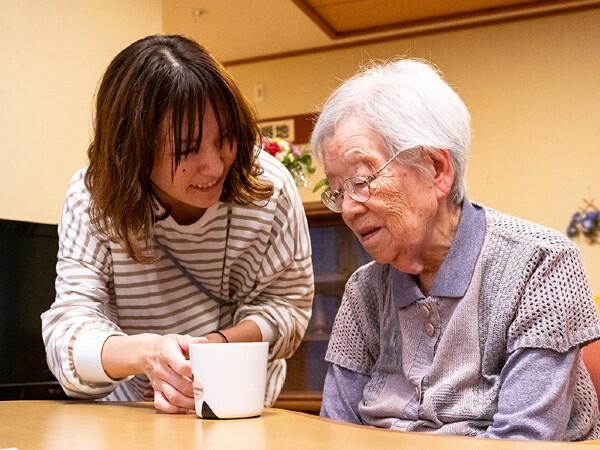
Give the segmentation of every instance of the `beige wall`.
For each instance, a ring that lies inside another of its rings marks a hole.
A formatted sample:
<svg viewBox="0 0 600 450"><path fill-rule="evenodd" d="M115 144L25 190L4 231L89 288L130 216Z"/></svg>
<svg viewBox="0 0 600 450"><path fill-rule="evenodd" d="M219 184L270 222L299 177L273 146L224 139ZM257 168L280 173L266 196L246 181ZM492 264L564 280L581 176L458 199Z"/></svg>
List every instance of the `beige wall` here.
<svg viewBox="0 0 600 450"><path fill-rule="evenodd" d="M86 163L86 149L90 139L92 100L97 84L106 66L118 51L137 38L161 31L161 11L160 0L88 0L84 1L0 0L2 13L0 17L0 131L0 218L57 223L68 181L73 172Z"/></svg>
<svg viewBox="0 0 600 450"><path fill-rule="evenodd" d="M600 19L600 10L577 13L395 41L357 48L233 67L231 71L249 97L257 83L266 87L266 100L256 106L262 118L315 111L340 80L350 75L369 58L388 58L395 55L421 56L436 63L463 97L473 115L473 149L467 177L470 197L496 208L564 231L572 212L582 205L582 198L594 198L600 207ZM161 0L91 0L80 2L30 0L17 2L1 0L0 51L2 62L0 77L0 217L54 223L58 220L65 190L71 174L86 161L85 150L90 138L92 97L101 74L113 55L136 38L161 31ZM600 293L600 246L590 246L582 241L581 246L594 290ZM317 199L304 189L305 199Z"/></svg>
<svg viewBox="0 0 600 450"><path fill-rule="evenodd" d="M371 58L388 58L398 54L426 58L437 65L461 94L472 114L473 144L467 178L470 197L502 211L529 219L561 231L565 230L571 215L582 203L582 198L596 198L596 206L600 204L600 10L588 11L395 41L363 47L232 67L231 72L250 98L255 84L265 85L266 100L256 105L260 116L264 118L315 111L339 81L356 71L360 64ZM595 292L600 292L600 245L592 246L580 241L588 273ZM306 189L303 193L305 199L314 200Z"/></svg>

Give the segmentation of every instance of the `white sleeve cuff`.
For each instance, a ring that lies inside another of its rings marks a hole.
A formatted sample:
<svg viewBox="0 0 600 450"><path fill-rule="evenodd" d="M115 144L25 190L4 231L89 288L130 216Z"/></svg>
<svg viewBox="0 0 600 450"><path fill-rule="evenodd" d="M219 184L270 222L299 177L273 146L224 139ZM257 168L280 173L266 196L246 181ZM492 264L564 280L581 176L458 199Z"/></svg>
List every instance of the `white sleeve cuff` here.
<svg viewBox="0 0 600 450"><path fill-rule="evenodd" d="M252 321L259 327L261 334L263 342L269 342L269 344L274 343L279 336L279 332L277 327L263 317L259 315L252 315L244 318L244 320L248 320Z"/></svg>
<svg viewBox="0 0 600 450"><path fill-rule="evenodd" d="M120 335L123 333L95 329L83 330L80 335L76 338L73 347L73 359L76 372L83 381L89 383L113 383L120 380L114 380L107 375L102 365L101 356L103 346L108 337L115 335Z"/></svg>

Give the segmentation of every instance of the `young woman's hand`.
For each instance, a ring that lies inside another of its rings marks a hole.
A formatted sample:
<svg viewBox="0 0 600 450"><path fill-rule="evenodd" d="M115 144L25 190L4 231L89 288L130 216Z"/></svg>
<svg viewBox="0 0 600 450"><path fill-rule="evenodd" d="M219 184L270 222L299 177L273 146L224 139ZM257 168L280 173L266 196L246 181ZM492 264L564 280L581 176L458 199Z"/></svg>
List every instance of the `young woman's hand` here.
<svg viewBox="0 0 600 450"><path fill-rule="evenodd" d="M154 391L154 405L158 410L169 413L185 413L189 410L194 410L194 404L191 365L189 359L189 343L207 342L206 338L194 338L188 335L172 335L158 336L152 350L146 354L143 364L143 373L147 376Z"/></svg>
<svg viewBox="0 0 600 450"><path fill-rule="evenodd" d="M148 354L145 360L144 372L149 379L154 391L154 405L158 410L170 413L184 413L190 410L194 410L194 405L191 364L189 360L189 343L225 343L225 339L221 334L212 332L204 337L196 338L186 335L173 335L160 336L154 346L154 350ZM225 331L236 340L260 340L260 332L254 322L247 321Z"/></svg>
<svg viewBox="0 0 600 450"><path fill-rule="evenodd" d="M116 380L132 375L143 374L147 376L153 389L154 405L160 411L171 413L184 413L194 408L191 365L189 359L189 344L194 343L208 342L207 338L172 334L163 336L154 334L142 334L138 335L124 336L117 335L109 337L105 342L102 352L102 364L106 373L112 378Z"/></svg>
<svg viewBox="0 0 600 450"><path fill-rule="evenodd" d="M103 367L108 376L115 380L121 379L133 375L144 374L149 379L153 393L147 392L145 396L153 395L155 408L161 411L169 413L185 413L194 409L194 405L191 364L189 360L189 347L191 343L222 343L226 341L221 334L211 333L204 337L194 337L187 335L170 334L165 336L154 334L146 333L137 335L118 335L110 336L104 343L101 359ZM261 341L261 331L253 321L243 321L234 327L222 331L231 342L246 341Z"/></svg>

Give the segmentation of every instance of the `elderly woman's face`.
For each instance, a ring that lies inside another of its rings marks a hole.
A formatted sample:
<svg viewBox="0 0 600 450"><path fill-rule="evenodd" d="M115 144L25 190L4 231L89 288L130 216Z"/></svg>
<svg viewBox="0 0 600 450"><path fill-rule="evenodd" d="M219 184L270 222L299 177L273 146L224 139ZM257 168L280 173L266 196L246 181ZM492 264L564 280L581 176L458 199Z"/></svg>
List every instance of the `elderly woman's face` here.
<svg viewBox="0 0 600 450"><path fill-rule="evenodd" d="M371 198L365 203L358 203L345 194L342 206L342 218L374 260L383 264L389 263L403 272L418 274L423 270L422 262L428 255L431 232L435 224L435 218L438 205L438 197L433 175L434 169L431 163L431 175L421 172L398 161L394 161L383 170L371 184ZM323 153L325 170L332 190L340 189L344 180L353 177L367 177L384 164L390 157L382 140L358 119L352 118L340 122L333 137L326 142ZM427 173L429 167L427 157L423 154L423 161Z"/></svg>

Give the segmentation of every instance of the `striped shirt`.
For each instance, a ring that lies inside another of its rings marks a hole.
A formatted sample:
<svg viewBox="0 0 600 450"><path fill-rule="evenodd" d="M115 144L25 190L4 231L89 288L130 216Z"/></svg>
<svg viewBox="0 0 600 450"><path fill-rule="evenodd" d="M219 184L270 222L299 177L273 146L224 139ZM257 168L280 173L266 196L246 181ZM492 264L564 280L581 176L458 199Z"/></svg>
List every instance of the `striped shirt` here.
<svg viewBox="0 0 600 450"><path fill-rule="evenodd" d="M134 262L121 244L111 241L91 225L88 213L90 196L84 184L85 169L78 171L72 179L66 197L59 229L60 240L57 265L56 298L50 309L41 315L48 365L68 395L81 398L103 398L107 400L152 400L143 393L150 390L148 379L143 374L120 381L110 380L103 371L99 360L102 346L108 336L115 334L132 335L142 333L204 335L214 330L226 328L245 320L255 321L270 344L266 405L272 405L281 389L285 378L285 358L291 357L301 342L310 316L314 290L309 233L300 198L289 173L276 159L262 152L259 161L264 170L263 177L273 183L274 191L271 200L245 206L229 203L219 203L210 207L198 221L190 225L178 225L172 217L155 223L154 235L177 261L212 293L232 303L221 306L205 294L157 247L159 259L150 265ZM76 350L85 342L85 352Z"/></svg>

